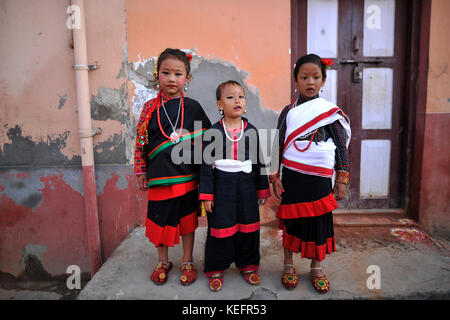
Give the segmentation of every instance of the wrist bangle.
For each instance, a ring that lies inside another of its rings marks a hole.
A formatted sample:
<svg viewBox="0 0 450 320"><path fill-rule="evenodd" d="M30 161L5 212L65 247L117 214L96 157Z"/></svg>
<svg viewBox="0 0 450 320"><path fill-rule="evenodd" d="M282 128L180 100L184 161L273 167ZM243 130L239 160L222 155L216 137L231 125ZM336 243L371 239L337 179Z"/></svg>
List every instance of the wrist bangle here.
<svg viewBox="0 0 450 320"><path fill-rule="evenodd" d="M339 170L337 171L336 172L336 177L335 182L347 185L349 183L350 175L348 172Z"/></svg>
<svg viewBox="0 0 450 320"><path fill-rule="evenodd" d="M279 171L271 175L269 175L269 182L272 184L276 181L280 179L280 175Z"/></svg>

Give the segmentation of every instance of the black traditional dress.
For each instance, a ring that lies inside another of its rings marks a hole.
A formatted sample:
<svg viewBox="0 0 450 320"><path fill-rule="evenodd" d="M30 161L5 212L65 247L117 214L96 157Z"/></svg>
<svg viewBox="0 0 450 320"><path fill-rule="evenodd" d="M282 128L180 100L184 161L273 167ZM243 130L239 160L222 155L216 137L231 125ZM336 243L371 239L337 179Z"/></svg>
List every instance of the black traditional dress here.
<svg viewBox="0 0 450 320"><path fill-rule="evenodd" d="M146 235L155 246L173 246L179 243L179 236L195 231L198 225L198 179L201 163L201 159L193 159L197 148L201 155L202 141L202 135L211 124L200 104L196 101L187 97L170 99L160 91L158 97L145 103L137 128L137 138L135 154L135 175L146 174L148 181L148 210L146 222ZM179 136L179 142L174 142L169 138L173 130L172 124L176 127L176 132Z"/></svg>
<svg viewBox="0 0 450 320"><path fill-rule="evenodd" d="M204 271L208 276L217 272L222 272L229 267L233 261L241 271L258 271L260 257L259 250L260 224L258 200L269 197L270 193L266 172L262 172L264 163L259 146L259 136L256 128L245 119L243 119L244 133L239 129L232 130L228 129L228 134L231 139L240 141L232 141L226 137L222 119L211 127L204 136L205 140L202 164L199 185L199 200L214 200L213 212L207 214L208 227L205 251L205 264ZM232 167L227 167L228 163Z"/></svg>
<svg viewBox="0 0 450 320"><path fill-rule="evenodd" d="M348 151L347 147L351 134L348 119L344 113L335 105L318 112L307 112L305 98L301 97L294 104L285 107L280 114L278 122L279 135L279 165L283 164L281 177L284 190L281 202L276 215L279 220L279 225L283 232L283 247L295 253L301 252L302 257L321 261L328 254L336 250L333 223L332 211L338 207L332 192L332 177L335 170L349 171ZM296 116L287 124L288 113L295 108ZM319 102L319 100L308 102L308 106L314 103ZM325 104L332 105L321 98ZM302 119L303 112L306 118Z"/></svg>

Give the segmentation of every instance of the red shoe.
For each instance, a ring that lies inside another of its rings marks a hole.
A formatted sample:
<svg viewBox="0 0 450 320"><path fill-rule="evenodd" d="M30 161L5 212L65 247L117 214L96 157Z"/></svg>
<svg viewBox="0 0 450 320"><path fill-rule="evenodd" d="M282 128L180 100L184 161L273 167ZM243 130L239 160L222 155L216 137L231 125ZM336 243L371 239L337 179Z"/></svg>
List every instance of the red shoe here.
<svg viewBox="0 0 450 320"><path fill-rule="evenodd" d="M168 272L172 269L172 265L173 266L171 262L160 262L155 266L154 270L151 275L150 278L154 283L158 285L162 285L166 283L167 281L168 276Z"/></svg>
<svg viewBox="0 0 450 320"><path fill-rule="evenodd" d="M218 272L209 276L209 289L215 292L219 291L222 288L223 284L223 274L222 272Z"/></svg>
<svg viewBox="0 0 450 320"><path fill-rule="evenodd" d="M196 279L197 278L197 274L196 269L193 263L191 262L184 262L181 266L182 275L181 275L180 279L180 283L185 286L192 284Z"/></svg>
<svg viewBox="0 0 450 320"><path fill-rule="evenodd" d="M298 277L296 274L295 269L294 267L294 271L292 273L284 272L283 273L281 276L281 280L282 284L286 289L291 290L297 287L299 280L298 282ZM293 267L293 265L291 264L285 264L284 267Z"/></svg>
<svg viewBox="0 0 450 320"><path fill-rule="evenodd" d="M240 271L243 276L245 281L250 284L253 285L258 285L261 283L261 279L258 273L257 269L258 268L253 266L251 267L246 267L248 268L246 271L246 268L242 268Z"/></svg>
<svg viewBox="0 0 450 320"><path fill-rule="evenodd" d="M312 276L312 283L314 288L320 293L326 293L328 292L330 288L330 284L326 276L324 275L320 277L318 277ZM322 270L322 268L320 267L313 267L315 268L311 268L311 270Z"/></svg>

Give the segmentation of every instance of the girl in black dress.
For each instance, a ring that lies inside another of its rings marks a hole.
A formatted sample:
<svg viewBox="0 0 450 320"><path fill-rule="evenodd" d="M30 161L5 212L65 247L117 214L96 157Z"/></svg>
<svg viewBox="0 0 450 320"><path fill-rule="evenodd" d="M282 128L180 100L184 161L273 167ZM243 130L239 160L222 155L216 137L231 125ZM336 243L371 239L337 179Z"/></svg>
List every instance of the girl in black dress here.
<svg viewBox="0 0 450 320"><path fill-rule="evenodd" d="M260 284L260 277L258 273L260 256L259 252L260 222L258 204L263 205L266 198L270 196L267 175L262 173L262 165L258 133L255 127L242 116L246 108L246 102L244 90L240 84L234 81L228 81L219 85L216 93L217 103L220 112L223 116L221 120L213 125L204 135L205 144L204 148L199 187L200 193L199 199L204 201L208 222L208 227L205 251L205 266L204 270L209 279L209 286L212 291L217 291L221 289L223 284L223 273L234 262L246 281L252 285Z"/></svg>

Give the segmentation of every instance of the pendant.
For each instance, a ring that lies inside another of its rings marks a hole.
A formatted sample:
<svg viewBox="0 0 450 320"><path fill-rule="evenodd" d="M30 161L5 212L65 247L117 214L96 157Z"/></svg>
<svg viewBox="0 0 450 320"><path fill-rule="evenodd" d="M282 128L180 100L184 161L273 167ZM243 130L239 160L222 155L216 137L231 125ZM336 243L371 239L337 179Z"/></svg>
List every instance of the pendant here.
<svg viewBox="0 0 450 320"><path fill-rule="evenodd" d="M174 132L172 132L170 136L171 140L172 143L177 144L179 142L179 138L180 138L178 134L178 132L177 134L174 130Z"/></svg>

